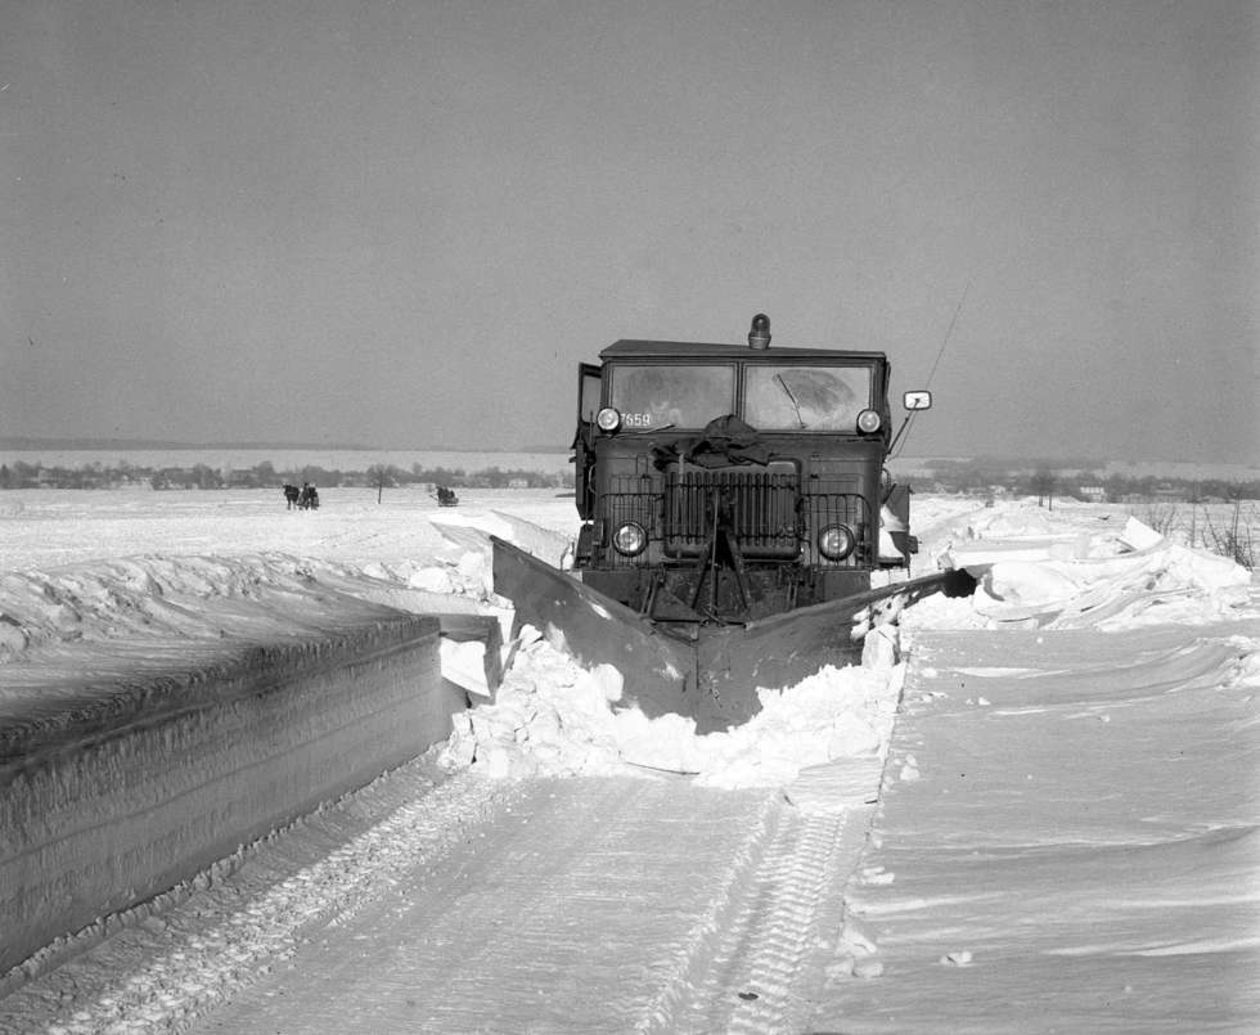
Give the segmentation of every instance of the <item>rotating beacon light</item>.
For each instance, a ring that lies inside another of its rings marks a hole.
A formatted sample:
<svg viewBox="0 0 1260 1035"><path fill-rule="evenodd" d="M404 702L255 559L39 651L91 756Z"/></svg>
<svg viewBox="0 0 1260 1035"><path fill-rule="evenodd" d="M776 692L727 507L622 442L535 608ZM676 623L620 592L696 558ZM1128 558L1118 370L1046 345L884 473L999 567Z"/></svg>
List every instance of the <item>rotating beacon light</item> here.
<svg viewBox="0 0 1260 1035"><path fill-rule="evenodd" d="M761 312L753 317L748 338L750 348L757 350L765 350L769 345L771 338L769 317Z"/></svg>

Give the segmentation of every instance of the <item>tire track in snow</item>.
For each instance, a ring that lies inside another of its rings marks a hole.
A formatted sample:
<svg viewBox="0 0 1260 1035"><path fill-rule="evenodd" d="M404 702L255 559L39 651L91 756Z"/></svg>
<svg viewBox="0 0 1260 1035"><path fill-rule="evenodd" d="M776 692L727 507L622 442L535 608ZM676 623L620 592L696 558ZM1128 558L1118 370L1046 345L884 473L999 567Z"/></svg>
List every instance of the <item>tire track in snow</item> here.
<svg viewBox="0 0 1260 1035"><path fill-rule="evenodd" d="M715 945L730 922L730 914L739 902L740 889L750 881L750 874L759 864L764 844L782 810L773 797L767 797L750 826L750 834L730 861L715 888L706 911L674 944L663 952L674 977L662 986L648 1002L639 1008L639 1019L634 1031L653 1034L680 1031L678 1012L689 992L693 991L698 973L715 954Z"/></svg>
<svg viewBox="0 0 1260 1035"><path fill-rule="evenodd" d="M320 938L293 960L293 969L264 980L193 1029L200 1033L252 1030L317 1032L382 1031L513 1033L675 1032L673 1017L692 992L686 976L700 970L756 871L774 817L792 808L777 793L765 790L734 792L694 787L687 781L619 777L534 781L468 851L400 876L395 892Z"/></svg>
<svg viewBox="0 0 1260 1035"><path fill-rule="evenodd" d="M806 1014L800 994L820 969L826 925L838 915L838 898L843 878L854 862L837 851L848 813L837 810L822 814L802 814L787 805L776 813L763 847L759 864L741 889L733 916L720 930L720 938L695 986L686 1013L660 1032L719 1032L778 1035L798 1027Z"/></svg>
<svg viewBox="0 0 1260 1035"><path fill-rule="evenodd" d="M847 813L820 815L794 806L777 790L717 791L679 780L604 778L502 784L459 778L408 801L421 788L398 772L380 783L391 812L313 862L309 845L294 845L296 867L276 857L264 868L288 873L264 890L242 888L232 878L195 894L188 907L144 921L87 967L68 966L3 1004L18 1009L0 1031L192 1030L196 1032L398 1030L456 1032L781 1033L800 1027L799 991L807 985L840 888L845 851L836 851ZM262 854L289 855L287 835Z"/></svg>
<svg viewBox="0 0 1260 1035"><path fill-rule="evenodd" d="M95 927L70 938L88 943L79 957L31 981L0 1002L0 1035L45 1031L51 1035L89 1035L109 1031L180 1032L195 1019L246 988L297 953L314 928L345 923L373 899L388 892L399 870L446 854L474 828L511 803L519 788L460 776L434 787L420 762L407 765L239 853L130 914L102 919Z"/></svg>

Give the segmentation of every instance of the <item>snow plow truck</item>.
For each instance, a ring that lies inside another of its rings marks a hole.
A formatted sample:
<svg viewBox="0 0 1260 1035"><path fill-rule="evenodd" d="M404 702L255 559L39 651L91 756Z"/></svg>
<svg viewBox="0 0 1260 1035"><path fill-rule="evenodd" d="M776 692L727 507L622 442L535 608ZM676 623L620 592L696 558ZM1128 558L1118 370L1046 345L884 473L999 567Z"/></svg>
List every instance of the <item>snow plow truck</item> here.
<svg viewBox="0 0 1260 1035"><path fill-rule="evenodd" d="M893 444L888 358L880 352L770 346L770 320L756 315L746 345L620 340L601 351L600 363L579 365L577 429L572 448L580 529L568 570L551 566L501 539L493 539L494 591L514 602L517 627L530 622L588 666L611 663L624 675L622 706L636 704L651 718L670 712L692 717L700 734L744 723L761 708L757 689L789 686L827 664L848 664L860 658L863 636L872 626L929 593L967 594L975 585L965 571L938 571L912 580L907 573L918 544L909 529L909 486L894 484L885 465ZM932 405L928 391L905 392L906 419Z"/></svg>

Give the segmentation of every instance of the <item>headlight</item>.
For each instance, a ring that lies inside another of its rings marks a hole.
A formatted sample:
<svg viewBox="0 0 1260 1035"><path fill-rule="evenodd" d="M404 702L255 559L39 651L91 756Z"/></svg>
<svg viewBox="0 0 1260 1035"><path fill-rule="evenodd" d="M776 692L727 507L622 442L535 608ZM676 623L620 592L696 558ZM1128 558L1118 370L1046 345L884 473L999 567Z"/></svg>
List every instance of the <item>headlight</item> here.
<svg viewBox="0 0 1260 1035"><path fill-rule="evenodd" d="M873 433L879 430L882 422L880 414L876 410L870 409L864 409L859 414L857 420L857 427L860 432L868 434Z"/></svg>
<svg viewBox="0 0 1260 1035"><path fill-rule="evenodd" d="M616 430L619 426L621 422L621 415L615 408L609 407L605 407L600 410L596 417L596 422L599 428L606 432L611 432Z"/></svg>
<svg viewBox="0 0 1260 1035"><path fill-rule="evenodd" d="M615 550L619 553L626 556L635 556L643 552L647 545L647 534L643 527L635 522L627 522L616 529L613 535L612 544Z"/></svg>
<svg viewBox="0 0 1260 1035"><path fill-rule="evenodd" d="M856 547L856 539L852 530L844 525L831 525L824 528L820 533L818 539L818 548L822 555L830 561L841 561L850 555Z"/></svg>

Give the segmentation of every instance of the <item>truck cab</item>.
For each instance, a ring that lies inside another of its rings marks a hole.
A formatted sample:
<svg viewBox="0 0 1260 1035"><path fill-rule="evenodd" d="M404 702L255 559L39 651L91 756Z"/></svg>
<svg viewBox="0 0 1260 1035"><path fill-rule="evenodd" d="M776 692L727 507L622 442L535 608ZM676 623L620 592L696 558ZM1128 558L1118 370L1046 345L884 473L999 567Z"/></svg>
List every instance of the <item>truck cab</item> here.
<svg viewBox="0 0 1260 1035"><path fill-rule="evenodd" d="M758 313L747 345L620 340L600 352L600 363L581 365L574 455L577 507L582 521L573 570L588 586L657 622L736 624L864 592L876 568L907 564L915 543L908 533L908 492L892 485L884 467L890 446L889 363L884 353L816 348L770 348L769 319ZM927 393L907 393L907 403L917 410L931 405ZM881 523L894 533L895 548L881 550Z"/></svg>

